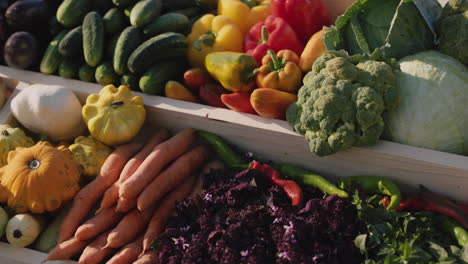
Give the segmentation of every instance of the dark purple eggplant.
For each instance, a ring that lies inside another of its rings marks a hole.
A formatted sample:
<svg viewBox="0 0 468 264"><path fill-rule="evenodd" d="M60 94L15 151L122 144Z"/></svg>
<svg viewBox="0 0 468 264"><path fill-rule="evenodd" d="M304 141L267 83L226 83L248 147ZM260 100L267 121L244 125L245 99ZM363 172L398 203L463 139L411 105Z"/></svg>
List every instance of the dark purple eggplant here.
<svg viewBox="0 0 468 264"><path fill-rule="evenodd" d="M8 25L15 31L22 30L35 31L35 29L40 29L46 27L49 20L52 12L48 4L42 0L20 0L9 6L5 13L5 17Z"/></svg>
<svg viewBox="0 0 468 264"><path fill-rule="evenodd" d="M7 26L4 18L0 13L0 48L3 47L3 46L5 42L8 37L8 35Z"/></svg>
<svg viewBox="0 0 468 264"><path fill-rule="evenodd" d="M38 42L36 38L31 33L23 31L19 31L11 35L6 42L4 46L4 59L6 64L11 67L23 69L27 68L35 63L38 56L39 51Z"/></svg>

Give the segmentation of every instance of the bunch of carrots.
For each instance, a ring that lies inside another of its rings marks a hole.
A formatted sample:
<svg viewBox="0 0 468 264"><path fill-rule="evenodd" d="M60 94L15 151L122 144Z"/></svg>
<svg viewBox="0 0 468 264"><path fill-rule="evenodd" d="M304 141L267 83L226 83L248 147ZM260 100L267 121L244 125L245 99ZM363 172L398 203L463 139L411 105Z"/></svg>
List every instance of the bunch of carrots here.
<svg viewBox="0 0 468 264"><path fill-rule="evenodd" d="M201 179L197 174L209 156L209 150L204 146L192 146L196 138L194 130L186 129L171 137L167 130L162 129L155 132L147 142L143 143L134 141L118 147L107 159L101 169L99 176L78 192L73 201L72 207L65 218L61 226L56 247L50 251L46 260L67 260L79 255L79 263L100 263L108 259L107 263L156 263L157 255L151 245L163 230L173 211L175 203L191 195L196 195L201 189L202 184ZM93 206L100 202L100 207L92 217L85 221Z"/></svg>

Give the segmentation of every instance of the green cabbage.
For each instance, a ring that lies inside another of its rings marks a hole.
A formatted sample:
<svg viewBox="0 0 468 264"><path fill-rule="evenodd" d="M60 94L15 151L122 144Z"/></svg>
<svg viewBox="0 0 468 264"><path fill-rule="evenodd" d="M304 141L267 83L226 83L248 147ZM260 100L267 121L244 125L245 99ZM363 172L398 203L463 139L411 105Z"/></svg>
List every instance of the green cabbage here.
<svg viewBox="0 0 468 264"><path fill-rule="evenodd" d="M384 117L386 121L386 133L390 140L401 143L440 151L468 155L468 68L454 58L436 51L425 51L402 59L399 63L401 71L397 73L397 84L401 99L400 106L389 112Z"/></svg>

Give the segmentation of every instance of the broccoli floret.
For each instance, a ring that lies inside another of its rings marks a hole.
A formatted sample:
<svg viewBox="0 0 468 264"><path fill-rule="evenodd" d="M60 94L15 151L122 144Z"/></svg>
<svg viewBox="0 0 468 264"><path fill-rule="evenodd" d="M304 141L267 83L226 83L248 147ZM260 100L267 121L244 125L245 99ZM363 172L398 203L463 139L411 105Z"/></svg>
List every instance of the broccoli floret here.
<svg viewBox="0 0 468 264"><path fill-rule="evenodd" d="M439 50L444 53L457 59L464 64L468 66L468 54L467 50L468 44L468 0L451 0L443 7L441 19L440 18L438 25L438 33L440 37Z"/></svg>
<svg viewBox="0 0 468 264"><path fill-rule="evenodd" d="M299 90L297 102L288 107L287 120L296 132L304 134L312 152L319 156L324 156L336 153L337 151L349 149L353 146L360 146L375 145L384 129L383 112L396 106L399 102L396 87L396 77L393 68L385 62L373 60L361 55L350 56L342 51L331 51L324 54L316 60L311 71L305 77L303 81L304 85Z"/></svg>

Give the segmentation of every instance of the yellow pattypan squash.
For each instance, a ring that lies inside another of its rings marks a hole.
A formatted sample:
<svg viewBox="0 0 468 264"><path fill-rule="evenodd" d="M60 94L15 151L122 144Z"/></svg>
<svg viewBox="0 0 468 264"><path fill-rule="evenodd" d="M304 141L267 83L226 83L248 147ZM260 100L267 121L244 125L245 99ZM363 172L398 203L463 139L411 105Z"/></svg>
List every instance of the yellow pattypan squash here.
<svg viewBox="0 0 468 264"><path fill-rule="evenodd" d="M86 137L81 135L80 137L76 138L73 144L68 147L73 154L74 158L80 165L83 169L83 175L91 179L97 176L103 164L112 151L112 149L90 136Z"/></svg>
<svg viewBox="0 0 468 264"><path fill-rule="evenodd" d="M0 202L5 202L18 213L22 213L28 211L39 214L48 211L53 211L59 208L63 202L72 199L75 194L79 189L80 169L78 163L74 160L71 151L63 146L56 148L48 142L42 141L29 148L19 147L8 153L8 164L0 169Z"/></svg>
<svg viewBox="0 0 468 264"><path fill-rule="evenodd" d="M90 133L93 137L109 146L123 144L128 142L137 135L145 120L146 116L143 100L140 96L134 96L129 88L122 85L117 88L113 85L107 85L101 90L99 94L92 94L87 97L86 103L83 107L82 111L82 115Z"/></svg>
<svg viewBox="0 0 468 264"><path fill-rule="evenodd" d="M0 167L6 166L7 162L7 156L9 152L17 147L29 147L34 145L33 141L30 137L26 136L24 132L19 128L13 128L5 123L4 125L0 125Z"/></svg>

